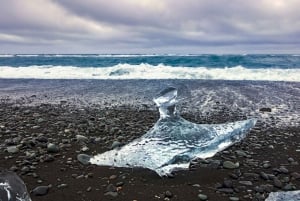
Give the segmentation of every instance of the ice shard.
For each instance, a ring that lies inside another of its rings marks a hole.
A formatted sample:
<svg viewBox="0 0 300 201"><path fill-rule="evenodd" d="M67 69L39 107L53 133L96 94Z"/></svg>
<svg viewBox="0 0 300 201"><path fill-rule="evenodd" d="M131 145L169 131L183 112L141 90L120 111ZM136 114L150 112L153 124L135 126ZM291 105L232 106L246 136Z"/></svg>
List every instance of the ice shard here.
<svg viewBox="0 0 300 201"><path fill-rule="evenodd" d="M103 166L128 167L140 167L147 168L154 171L161 176L170 175L173 171L185 169L189 169L190 161L195 158L206 158L211 157L218 152L239 141L245 137L247 133L255 124L256 120L252 119L223 124L198 124L190 122L181 117L176 109L177 97L177 88L169 87L161 92L154 100L159 109L160 114L160 118L150 130L141 137L120 148L108 151L104 153L91 157L82 157L90 163Z"/></svg>
<svg viewBox="0 0 300 201"><path fill-rule="evenodd" d="M31 199L27 191L27 189L22 179L13 172L12 172L4 170L0 171L0 200L3 201L31 201Z"/></svg>

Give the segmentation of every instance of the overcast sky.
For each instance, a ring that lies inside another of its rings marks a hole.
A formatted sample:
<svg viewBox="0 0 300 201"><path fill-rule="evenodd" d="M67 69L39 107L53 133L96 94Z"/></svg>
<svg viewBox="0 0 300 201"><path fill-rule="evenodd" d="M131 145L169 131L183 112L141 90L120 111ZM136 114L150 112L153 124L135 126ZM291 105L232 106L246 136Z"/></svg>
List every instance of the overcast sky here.
<svg viewBox="0 0 300 201"><path fill-rule="evenodd" d="M0 0L0 53L142 53L300 53L300 0Z"/></svg>

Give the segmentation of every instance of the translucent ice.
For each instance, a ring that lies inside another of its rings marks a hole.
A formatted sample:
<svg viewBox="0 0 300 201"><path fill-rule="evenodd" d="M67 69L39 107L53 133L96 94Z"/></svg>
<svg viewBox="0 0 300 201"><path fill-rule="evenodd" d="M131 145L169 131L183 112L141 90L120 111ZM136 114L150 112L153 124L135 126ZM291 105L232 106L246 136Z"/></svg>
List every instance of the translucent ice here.
<svg viewBox="0 0 300 201"><path fill-rule="evenodd" d="M27 191L27 189L24 183L15 173L8 171L0 171L0 200L3 201L31 201L31 200Z"/></svg>
<svg viewBox="0 0 300 201"><path fill-rule="evenodd" d="M154 101L159 108L160 118L152 128L145 134L141 137L120 148L108 151L90 158L84 157L90 163L103 166L128 167L141 167L151 169L161 176L168 175L177 170L188 169L191 160L195 158L205 158L212 157L214 154L239 141L245 137L247 132L255 125L256 120L252 119L223 124L196 124L188 121L181 117L176 110L177 96L177 88L169 87L161 92L154 100Z"/></svg>
<svg viewBox="0 0 300 201"><path fill-rule="evenodd" d="M279 192L271 192L266 200L267 201L299 201L300 199L300 191L298 190L299 191L295 191Z"/></svg>

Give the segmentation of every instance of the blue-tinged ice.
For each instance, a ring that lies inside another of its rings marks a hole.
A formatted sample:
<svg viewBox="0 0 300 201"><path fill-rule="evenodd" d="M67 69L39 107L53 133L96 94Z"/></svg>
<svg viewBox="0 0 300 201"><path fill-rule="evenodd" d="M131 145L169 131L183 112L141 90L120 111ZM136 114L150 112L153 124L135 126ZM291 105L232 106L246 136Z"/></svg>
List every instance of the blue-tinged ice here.
<svg viewBox="0 0 300 201"><path fill-rule="evenodd" d="M190 122L181 117L176 109L177 97L177 88L169 87L161 92L154 100L159 109L160 114L160 118L152 128L145 134L141 137L120 148L108 151L90 158L88 158L90 163L103 166L128 167L141 167L151 169L161 176L170 175L173 171L185 169L189 169L190 161L195 158L206 158L211 157L218 152L239 141L245 137L247 133L256 123L256 119L252 119L223 124L198 124Z"/></svg>
<svg viewBox="0 0 300 201"><path fill-rule="evenodd" d="M296 191L292 191L282 192L271 192L268 197L265 201L300 201L300 190Z"/></svg>
<svg viewBox="0 0 300 201"><path fill-rule="evenodd" d="M27 189L22 179L13 172L7 171L0 171L0 201L31 201L31 199L27 191Z"/></svg>

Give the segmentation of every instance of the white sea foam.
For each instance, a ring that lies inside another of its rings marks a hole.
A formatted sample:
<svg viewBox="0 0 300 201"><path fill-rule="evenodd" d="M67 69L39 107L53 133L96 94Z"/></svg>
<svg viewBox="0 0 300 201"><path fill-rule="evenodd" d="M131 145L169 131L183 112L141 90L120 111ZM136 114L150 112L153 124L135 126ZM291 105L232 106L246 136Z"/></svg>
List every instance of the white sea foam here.
<svg viewBox="0 0 300 201"><path fill-rule="evenodd" d="M12 54L0 54L0 58L2 57L6 58L4 57L14 57L14 55Z"/></svg>
<svg viewBox="0 0 300 201"><path fill-rule="evenodd" d="M91 58L100 57L98 58L105 57L103 58L112 57L120 58L133 57L153 57L162 56L166 57L167 56L171 57L176 56L184 57L195 56L201 56L198 54L26 54L8 55L0 54L0 57L15 57L13 56L20 57L80 57L78 58L83 57L83 58L87 57Z"/></svg>
<svg viewBox="0 0 300 201"><path fill-rule="evenodd" d="M21 57L37 57L40 55L36 54L18 54L14 56Z"/></svg>
<svg viewBox="0 0 300 201"><path fill-rule="evenodd" d="M186 67L178 67L166 66L162 64L155 66L148 64L133 65L127 64L120 64L110 67L85 67L63 66L50 66L52 65L21 67L0 66L0 78L26 78L49 79L199 79L222 80L255 80L278 81L289 81L300 82L300 69L279 69L275 68L261 69L249 69L242 66L238 66L229 68Z"/></svg>

